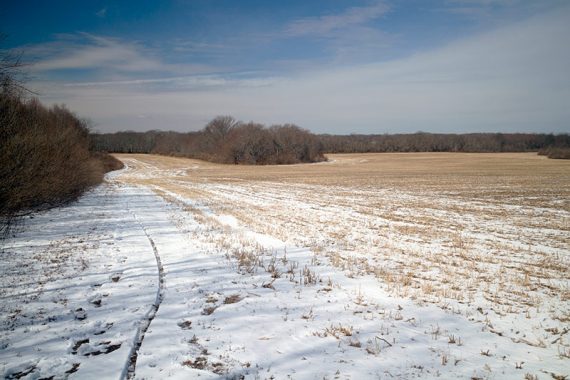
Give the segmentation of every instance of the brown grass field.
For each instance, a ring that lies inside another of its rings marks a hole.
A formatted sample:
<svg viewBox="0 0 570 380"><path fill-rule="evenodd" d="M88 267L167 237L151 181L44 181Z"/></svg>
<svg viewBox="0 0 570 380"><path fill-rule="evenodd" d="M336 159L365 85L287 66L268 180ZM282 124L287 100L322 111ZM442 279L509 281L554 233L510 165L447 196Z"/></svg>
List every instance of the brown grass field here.
<svg viewBox="0 0 570 380"><path fill-rule="evenodd" d="M130 168L119 178L123 182L149 186L169 200L189 199L219 215L232 215L243 225L256 232L273 236L289 243L311 248L313 252L351 276L371 275L377 277L380 286L395 295L414 299L419 303L433 303L491 327L491 331L534 346L548 346L552 331L561 332L570 319L570 161L549 159L532 153L487 154L448 153L406 153L402 154L365 154L329 155L325 163L283 166L234 166L213 164L197 160L151 155L116 155ZM531 326L522 338L512 327L522 321L527 325ZM194 207L196 216L202 211Z"/></svg>
<svg viewBox="0 0 570 380"><path fill-rule="evenodd" d="M249 181L254 183L269 182L280 182L290 184L305 184L344 187L348 189L392 189L426 193L439 193L471 199L497 200L517 204L552 204L556 209L570 210L570 160L553 160L531 153L385 153L381 154L330 154L326 163L276 166L239 166L215 164L197 160L153 155L115 155L120 159L127 162L133 157L148 167L164 171L159 178L147 178L150 182L161 181L162 175L174 172L177 179L181 179L178 170L188 173L186 180L194 182L215 182L224 183Z"/></svg>

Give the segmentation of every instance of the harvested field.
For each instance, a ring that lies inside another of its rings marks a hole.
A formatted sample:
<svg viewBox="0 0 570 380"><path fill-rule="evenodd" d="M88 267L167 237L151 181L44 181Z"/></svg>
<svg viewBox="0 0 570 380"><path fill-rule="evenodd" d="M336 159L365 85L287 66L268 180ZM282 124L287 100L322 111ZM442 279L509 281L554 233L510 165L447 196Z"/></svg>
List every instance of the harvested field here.
<svg viewBox="0 0 570 380"><path fill-rule="evenodd" d="M570 318L570 162L550 160L533 154L493 154L414 153L408 154L376 154L330 155L328 162L318 164L262 167L217 165L195 160L147 155L117 155L132 169L122 178L129 183L151 186L157 193L193 199L220 214L230 214L254 231L273 236L296 245L309 247L352 276L372 274L378 278L378 285L397 296L408 297L420 303L432 303L486 325L496 333L530 345L545 346L562 341L550 331L564 332Z"/></svg>
<svg viewBox="0 0 570 380"><path fill-rule="evenodd" d="M32 215L4 245L0 341L0 371L7 378L114 378L154 379L175 378L242 378L349 379L378 378L565 379L570 372L570 241L568 199L570 163L527 154L379 154L375 155L331 155L329 162L308 165L252 167L216 165L195 160L147 155L119 155L126 169L108 174L106 182L69 206Z"/></svg>

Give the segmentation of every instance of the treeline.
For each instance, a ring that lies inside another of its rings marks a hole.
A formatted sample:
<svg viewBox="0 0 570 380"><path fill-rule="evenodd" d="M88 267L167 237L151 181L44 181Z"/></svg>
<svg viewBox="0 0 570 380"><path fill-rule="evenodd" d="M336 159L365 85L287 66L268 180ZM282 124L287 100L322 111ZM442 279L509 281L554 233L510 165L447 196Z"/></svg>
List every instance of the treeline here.
<svg viewBox="0 0 570 380"><path fill-rule="evenodd" d="M89 131L85 121L81 120L63 106L46 107L35 98L27 99L19 88L12 85L9 77L0 75L1 84L0 89L0 238L5 235L16 218L29 212L58 205L76 198L87 189L101 182L105 172L121 167L122 163L110 156L99 152L91 152L89 148Z"/></svg>
<svg viewBox="0 0 570 380"><path fill-rule="evenodd" d="M526 134L518 133L514 134L492 133L452 134L436 134L419 132L411 134L374 135L348 135L344 136L334 135L319 135L324 150L328 153L356 153L379 152L531 152L552 149L564 150L570 148L570 136L566 134Z"/></svg>
<svg viewBox="0 0 570 380"><path fill-rule="evenodd" d="M317 136L294 125L279 125L268 127L261 124L251 122L247 123L240 122L229 116L219 116L207 124L201 131L186 133L151 131L145 133L129 132L120 132L112 134L94 134L91 138L91 146L93 150L117 153L151 153L196 158L218 163L235 164L265 165L272 164L291 164L324 161L322 144Z"/></svg>
<svg viewBox="0 0 570 380"><path fill-rule="evenodd" d="M538 152L552 158L563 158L570 155L570 136L566 134L514 134L492 133L457 134L436 134L419 132L411 134L357 135L314 135L293 125L275 126L267 128L255 123L240 123L229 117L218 117L209 123L202 131L186 133L153 131L145 132L119 132L111 134L93 134L91 142L93 150L120 153L151 153L198 158L221 163L244 164L275 164L322 161L324 153L423 152Z"/></svg>

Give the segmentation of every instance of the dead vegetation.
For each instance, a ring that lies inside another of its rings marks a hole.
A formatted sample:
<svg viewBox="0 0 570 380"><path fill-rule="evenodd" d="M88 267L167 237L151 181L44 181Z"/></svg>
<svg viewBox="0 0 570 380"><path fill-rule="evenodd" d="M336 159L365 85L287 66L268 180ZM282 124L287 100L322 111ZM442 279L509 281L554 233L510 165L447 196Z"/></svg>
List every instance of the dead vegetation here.
<svg viewBox="0 0 570 380"><path fill-rule="evenodd" d="M124 160L146 165L143 171L127 176L124 180L153 186L166 192L178 194L208 207L220 215L230 213L242 223L260 233L267 234L298 245L311 247L317 257L324 257L351 277L369 274L375 275L389 292L424 303L431 303L480 323L489 331L532 345L552 344L539 334L570 320L568 236L570 215L570 166L567 161L547 159L531 154L407 154L331 155L328 163L299 166L232 167L199 161L157 156L119 156ZM228 256L241 272L250 273L262 268L274 278L263 285L272 288L274 279L285 277L304 285L313 285L323 281L308 267L297 268L293 262L277 266L276 258L254 246L244 249L244 243L232 244L231 237L225 236L215 243L227 248ZM535 336L521 340L517 332L498 328L496 322L505 319L515 321L520 317L530 321L544 318ZM562 338L559 351L565 357L568 351L566 340ZM462 344L460 338L449 334L449 344ZM162 175L151 178L141 174L149 170ZM197 212L195 217L208 218Z"/></svg>
<svg viewBox="0 0 570 380"><path fill-rule="evenodd" d="M63 106L45 107L36 98L28 99L1 86L0 91L0 238L5 235L16 218L34 211L59 205L76 198L89 188L101 182L105 172L121 168L122 164L115 158L103 153L92 153L89 149L89 129L86 121L79 118Z"/></svg>

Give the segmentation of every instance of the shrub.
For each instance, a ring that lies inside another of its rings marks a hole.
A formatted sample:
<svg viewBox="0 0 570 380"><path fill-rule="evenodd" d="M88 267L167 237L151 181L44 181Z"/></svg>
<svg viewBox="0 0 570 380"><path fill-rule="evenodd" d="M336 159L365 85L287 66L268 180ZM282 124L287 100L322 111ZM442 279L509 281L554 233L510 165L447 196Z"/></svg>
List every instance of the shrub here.
<svg viewBox="0 0 570 380"><path fill-rule="evenodd" d="M549 149L544 149L538 152L539 155L544 155L551 159L570 159L570 148L547 148Z"/></svg>
<svg viewBox="0 0 570 380"><path fill-rule="evenodd" d="M22 69L25 65L20 61L21 55L15 55L8 51L0 50L0 239L5 238L17 217L33 211L58 205L76 198L90 187L102 181L104 172L118 168L123 164L107 154L100 153L96 155L89 150L89 131L85 120L81 120L63 106L45 107L36 98L28 99L24 97L34 93L24 86L25 73Z"/></svg>
<svg viewBox="0 0 570 380"><path fill-rule="evenodd" d="M86 190L102 181L105 166L100 159L104 156L95 157L89 150L89 132L85 121L79 119L63 106L45 107L37 99L25 100L17 94L3 90L0 94L0 231L4 237L14 219L29 212L59 205L76 198ZM107 165L111 165L109 159L105 158Z"/></svg>
<svg viewBox="0 0 570 380"><path fill-rule="evenodd" d="M123 169L125 164L113 156L105 152L92 152L92 157L98 160L102 166L103 170L105 173L113 171Z"/></svg>

